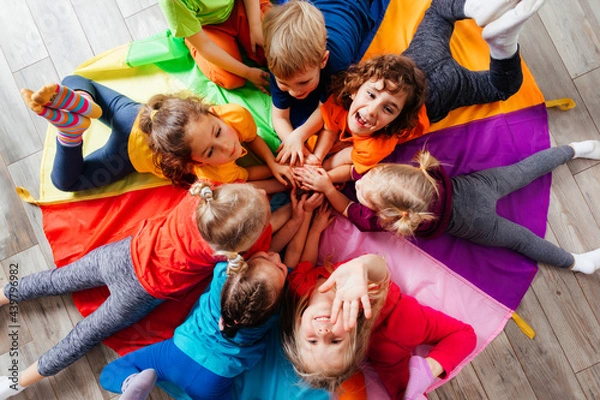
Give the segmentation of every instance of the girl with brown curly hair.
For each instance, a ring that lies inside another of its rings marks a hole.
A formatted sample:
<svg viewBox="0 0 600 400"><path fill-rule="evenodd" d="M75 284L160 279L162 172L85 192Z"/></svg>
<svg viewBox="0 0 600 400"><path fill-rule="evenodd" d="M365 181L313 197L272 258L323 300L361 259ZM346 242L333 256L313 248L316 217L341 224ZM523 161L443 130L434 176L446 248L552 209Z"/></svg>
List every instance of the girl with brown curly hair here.
<svg viewBox="0 0 600 400"><path fill-rule="evenodd" d="M505 100L517 92L521 85L523 77L517 41L522 26L542 5L545 0L526 0L515 2L468 0L433 0L408 48L400 55L390 54L382 55L353 66L333 79L330 98L321 107L325 128L320 135L313 154L307 158L309 164L323 164L335 183L350 180L351 166L358 174L363 174L390 154L397 145L427 133L430 122L438 122L454 109L465 106ZM451 54L449 43L456 21L472 17L477 24L484 27L482 35L490 47L490 69L486 71L471 71L458 64ZM335 154L325 160L331 148Z"/></svg>
<svg viewBox="0 0 600 400"><path fill-rule="evenodd" d="M209 105L196 95L155 95L145 104L138 103L124 95L89 79L74 75L65 78L61 84L47 84L35 93L26 88L21 91L24 99L29 108L58 128L57 147L51 178L57 188L64 191L78 191L105 186L118 180L133 172L150 173L171 180L175 185L187 187L197 179L207 179L214 182L231 183L237 181L252 181L263 180L274 176L281 185L286 185L293 179L289 167L278 164L264 140L257 135L257 128L252 116L248 110L238 104ZM110 137L104 146L90 154L83 155L83 134L95 117L112 129ZM247 153L242 143L268 165L244 167L237 166L236 161Z"/></svg>

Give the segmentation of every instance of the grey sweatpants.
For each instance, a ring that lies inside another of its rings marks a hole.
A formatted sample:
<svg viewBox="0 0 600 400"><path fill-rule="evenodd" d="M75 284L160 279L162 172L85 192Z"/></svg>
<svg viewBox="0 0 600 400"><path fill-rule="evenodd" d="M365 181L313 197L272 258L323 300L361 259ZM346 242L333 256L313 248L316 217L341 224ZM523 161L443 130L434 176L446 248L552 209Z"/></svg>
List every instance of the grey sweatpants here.
<svg viewBox="0 0 600 400"><path fill-rule="evenodd" d="M419 68L425 72L427 85L426 106L428 117L431 122L436 122L442 119L451 111L459 107L505 100L517 92L523 81L521 62L519 52L509 59L501 60L490 59L490 69L485 71L472 71L463 67L456 62L451 53L449 44L456 20L465 19L464 12L464 6L465 0L433 0L426 12L408 48L402 53L413 60Z"/></svg>
<svg viewBox="0 0 600 400"><path fill-rule="evenodd" d="M98 309L78 323L65 338L41 356L38 361L38 372L44 376L54 375L83 356L97 344L114 333L135 323L147 314L162 301L150 295L141 285L134 271L131 259L130 244L131 238L97 248L80 259L63 267L22 277L19 281L17 294L7 285L4 289L5 295L12 300L19 301L52 295L59 295L85 289L107 285L111 294Z"/></svg>
<svg viewBox="0 0 600 400"><path fill-rule="evenodd" d="M526 228L497 215L496 204L499 199L525 186L573 158L574 150L569 146L562 146L541 151L515 164L509 166L489 169L466 175L452 177L452 213L447 233L485 245L512 249L534 260L562 268L568 268L574 264L573 255L538 236Z"/></svg>

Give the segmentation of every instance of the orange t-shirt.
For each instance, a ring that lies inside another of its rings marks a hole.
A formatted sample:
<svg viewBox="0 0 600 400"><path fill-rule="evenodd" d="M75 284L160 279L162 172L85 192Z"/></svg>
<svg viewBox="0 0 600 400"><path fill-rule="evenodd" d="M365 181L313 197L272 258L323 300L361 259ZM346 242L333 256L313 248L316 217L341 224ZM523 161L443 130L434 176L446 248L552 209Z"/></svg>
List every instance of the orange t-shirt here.
<svg viewBox="0 0 600 400"><path fill-rule="evenodd" d="M425 105L419 110L417 126L409 131L404 132L400 135L395 135L388 138L379 137L377 138L356 136L347 130L347 126L348 110L345 110L342 106L335 103L331 95L321 107L325 128L339 133L339 141L352 143L353 147L351 155L354 167L359 174L363 174L393 152L397 145L415 139L428 133L430 123L427 115Z"/></svg>
<svg viewBox="0 0 600 400"><path fill-rule="evenodd" d="M215 264L226 259L213 256L214 251L201 236L196 223L196 210L200 197L188 194L175 208L166 213L144 221L137 233L133 235L131 246L131 255L135 272L140 282L150 295L160 299L175 299L212 274ZM254 245L243 255L248 256L258 251L267 251L270 245L272 230L270 224Z"/></svg>

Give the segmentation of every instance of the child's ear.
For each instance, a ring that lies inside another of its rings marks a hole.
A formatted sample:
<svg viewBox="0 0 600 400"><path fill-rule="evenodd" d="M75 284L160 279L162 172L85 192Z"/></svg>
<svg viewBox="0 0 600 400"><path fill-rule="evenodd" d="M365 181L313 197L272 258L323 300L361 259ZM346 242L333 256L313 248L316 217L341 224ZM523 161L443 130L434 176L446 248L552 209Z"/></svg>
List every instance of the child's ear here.
<svg viewBox="0 0 600 400"><path fill-rule="evenodd" d="M329 50L326 50L324 53L320 66L320 70L321 69L325 68L326 65L330 54Z"/></svg>

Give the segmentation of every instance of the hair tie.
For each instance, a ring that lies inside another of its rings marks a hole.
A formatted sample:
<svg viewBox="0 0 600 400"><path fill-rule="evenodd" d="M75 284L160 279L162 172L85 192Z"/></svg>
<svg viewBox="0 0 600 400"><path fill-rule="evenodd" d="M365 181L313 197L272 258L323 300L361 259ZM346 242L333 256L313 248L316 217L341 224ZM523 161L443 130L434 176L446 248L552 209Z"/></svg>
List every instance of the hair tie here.
<svg viewBox="0 0 600 400"><path fill-rule="evenodd" d="M210 186L205 186L201 189L200 194L200 196L208 203L213 200L213 192Z"/></svg>
<svg viewBox="0 0 600 400"><path fill-rule="evenodd" d="M227 271L226 272L228 276L240 273L245 270L248 265L243 258L238 252L235 258L229 258L228 261Z"/></svg>
<svg viewBox="0 0 600 400"><path fill-rule="evenodd" d="M407 211L403 211L401 215L402 217L403 218L408 216L408 212Z"/></svg>
<svg viewBox="0 0 600 400"><path fill-rule="evenodd" d="M151 121L154 122L155 117L158 112L158 111L159 110L155 109L151 111L150 116Z"/></svg>

